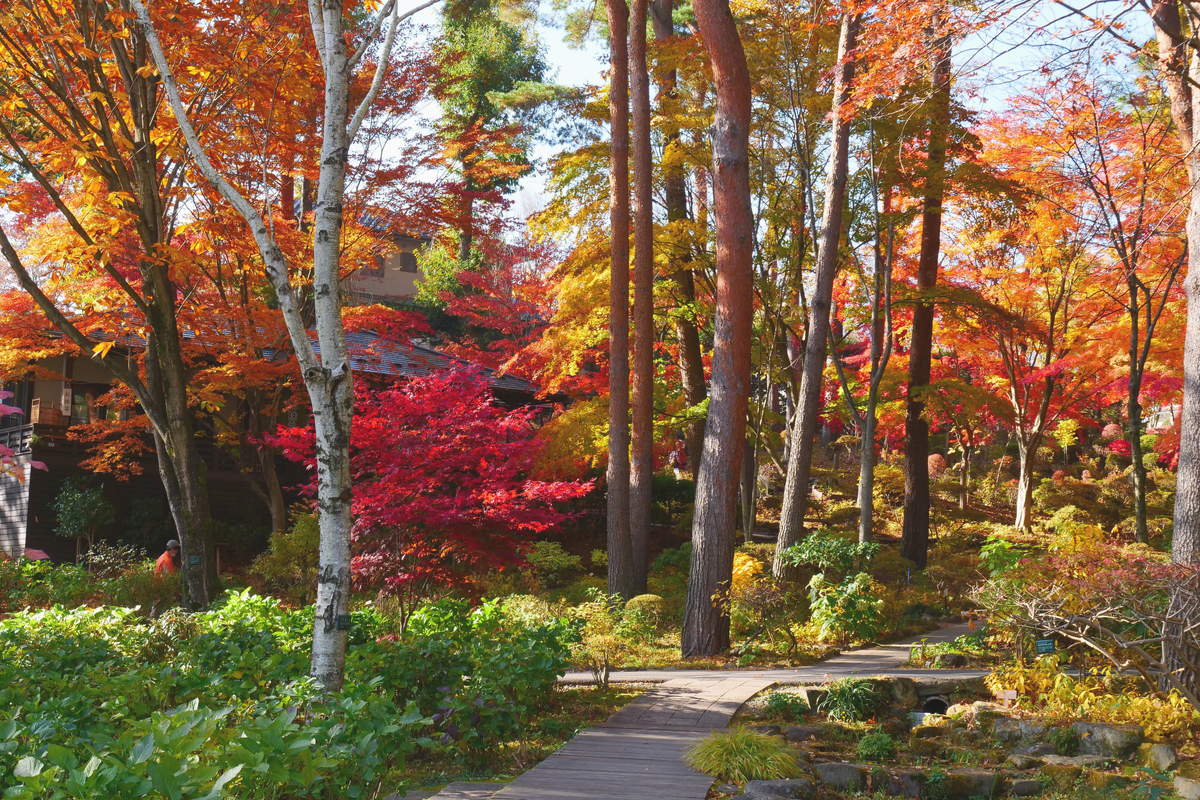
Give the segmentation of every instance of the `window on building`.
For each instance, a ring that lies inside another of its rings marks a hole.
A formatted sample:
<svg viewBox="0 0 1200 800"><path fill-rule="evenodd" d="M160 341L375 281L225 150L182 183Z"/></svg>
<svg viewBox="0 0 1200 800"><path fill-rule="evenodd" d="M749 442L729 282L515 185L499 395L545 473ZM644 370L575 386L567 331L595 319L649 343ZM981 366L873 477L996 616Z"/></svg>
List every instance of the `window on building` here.
<svg viewBox="0 0 1200 800"><path fill-rule="evenodd" d="M402 250L397 253L396 260L400 270L404 272L415 273L418 271L418 267L416 257L414 252L409 250Z"/></svg>

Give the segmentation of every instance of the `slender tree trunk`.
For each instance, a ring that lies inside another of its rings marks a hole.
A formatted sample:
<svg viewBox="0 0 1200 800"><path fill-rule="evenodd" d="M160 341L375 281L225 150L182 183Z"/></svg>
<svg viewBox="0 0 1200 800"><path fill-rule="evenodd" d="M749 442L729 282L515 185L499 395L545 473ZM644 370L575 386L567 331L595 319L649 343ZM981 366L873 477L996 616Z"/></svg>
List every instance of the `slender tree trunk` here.
<svg viewBox="0 0 1200 800"><path fill-rule="evenodd" d="M1129 378L1127 392L1127 411L1129 438L1131 449L1131 474L1134 493L1135 531L1136 542L1148 543L1147 506L1146 498L1147 479L1142 442L1142 411L1140 400L1142 377L1142 364L1140 350L1138 287L1135 274L1130 273L1128 283L1130 301ZM1147 337L1153 333L1147 330ZM1146 303L1152 300L1147 296Z"/></svg>
<svg viewBox="0 0 1200 800"><path fill-rule="evenodd" d="M860 542L870 542L873 537L873 493L875 460L874 443L877 421L877 398L869 395L863 421L859 462L859 475L857 499L859 508L858 538Z"/></svg>
<svg viewBox="0 0 1200 800"><path fill-rule="evenodd" d="M963 449L962 462L960 466L960 475L959 510L966 510L968 506L972 461L974 450L974 446L963 445Z"/></svg>
<svg viewBox="0 0 1200 800"><path fill-rule="evenodd" d="M1188 269L1184 284L1187 301L1187 314L1184 353L1184 386L1179 458L1176 479L1172 560L1178 564L1193 565L1200 563L1200 189L1200 155L1194 149L1194 120L1200 112L1200 97L1191 84L1200 73L1200 58L1191 39L1195 26L1191 24L1186 37L1181 23L1178 4L1173 0L1154 0L1150 10L1158 44L1158 67L1168 92L1173 120L1188 169L1190 192L1185 228L1187 237ZM1194 694L1200 693L1200 651L1186 644L1180 635L1183 628L1195 621L1182 619L1164 626L1164 666ZM1180 586L1172 595L1169 612L1181 615L1189 605L1191 587Z"/></svg>
<svg viewBox="0 0 1200 800"><path fill-rule="evenodd" d="M929 139L922 214L922 232L917 274L917 289L920 299L914 309L910 340L909 377L905 429L905 494L901 554L922 570L926 565L928 557L930 496L928 465L929 445L929 427L924 415L925 404L923 394L930 381L934 312L933 302L927 296L936 285L940 249L951 82L951 62L950 39L936 30L941 24L940 14L934 19L934 35L939 37L935 46Z"/></svg>
<svg viewBox="0 0 1200 800"><path fill-rule="evenodd" d="M653 246L653 199L649 73L647 54L647 34L648 0L633 0L631 11L630 47L630 87L632 106L632 136L634 203L633 227L635 247L633 278L634 299L633 306L632 450L630 478L630 537L632 553L632 591L639 595L646 592L647 563L653 496L653 397L654 375L653 347L655 338L653 308L654 261Z"/></svg>
<svg viewBox="0 0 1200 800"><path fill-rule="evenodd" d="M753 541L752 536L756 518L757 488L757 448L754 437L748 435L745 442L745 451L742 462L739 497L740 497L741 527L744 542L748 544Z"/></svg>
<svg viewBox="0 0 1200 800"><path fill-rule="evenodd" d="M712 135L717 285L711 397L697 483L692 538L693 545L682 635L683 656L713 655L729 649L729 618L726 606L713 599L728 588L731 577L738 475L745 435L751 358L753 224L750 201L749 170L749 130L751 122L751 84L745 53L727 0L694 0L693 7L702 40L709 56L717 99Z"/></svg>
<svg viewBox="0 0 1200 800"><path fill-rule="evenodd" d="M629 359L629 112L628 9L625 0L606 0L610 33L610 119L611 141L610 170L610 221L611 231L610 274L609 434L607 484L608 592L630 598L634 593L633 552L631 542L630 484Z"/></svg>
<svg viewBox="0 0 1200 800"><path fill-rule="evenodd" d="M698 326L692 312L696 299L691 246L674 246L667 253L679 301L688 313L675 313L673 322L679 350L678 359L684 400L692 407L700 405L707 395ZM668 225L683 223L688 219L686 177L682 167L669 158L664 158L668 163L663 169L663 192ZM676 36L673 18L674 0L653 0L651 11L655 39L661 43ZM689 471L695 478L701 457L704 428L703 419L694 419L686 424L685 437ZM678 75L674 69L658 70L658 105L663 119L671 119L670 105L675 102ZM664 156L674 157L680 145L680 133L672 123L665 123L662 134Z"/></svg>
<svg viewBox="0 0 1200 800"><path fill-rule="evenodd" d="M861 17L856 14L847 14L842 17L838 51L838 64L832 92L832 148L826 182L821 241L816 268L816 285L811 302L798 404L789 438L789 450L779 534L773 567L776 578L796 575L796 568L786 566L781 559L782 552L798 542L802 534L809 495L809 484L826 355L833 282L837 270L848 169L848 152L850 129L850 110L848 106L854 79L854 52Z"/></svg>
<svg viewBox="0 0 1200 800"><path fill-rule="evenodd" d="M1033 463L1036 446L1033 442L1024 440L1018 436L1018 478L1014 522L1014 527L1024 530L1028 530L1030 526L1030 514L1032 499Z"/></svg>

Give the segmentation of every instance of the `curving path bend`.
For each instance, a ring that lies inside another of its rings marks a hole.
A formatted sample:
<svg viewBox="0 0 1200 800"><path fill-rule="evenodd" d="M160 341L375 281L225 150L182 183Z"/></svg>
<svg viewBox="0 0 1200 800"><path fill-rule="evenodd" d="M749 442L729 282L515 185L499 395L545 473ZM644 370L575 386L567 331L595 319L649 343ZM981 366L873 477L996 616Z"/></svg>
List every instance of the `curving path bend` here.
<svg viewBox="0 0 1200 800"><path fill-rule="evenodd" d="M713 779L686 766L683 753L714 730L726 727L739 708L751 697L774 684L815 685L846 677L877 675L955 679L981 676L982 670L916 670L903 668L912 646L924 638L932 643L951 640L969 631L967 625L951 625L906 641L849 651L813 666L793 669L751 670L639 670L614 672L610 679L615 682L652 682L660 684L615 713L601 725L584 730L540 764L507 785L450 784L431 800L672 800L704 800ZM564 675L559 682L577 684L593 682L590 673L575 672Z"/></svg>

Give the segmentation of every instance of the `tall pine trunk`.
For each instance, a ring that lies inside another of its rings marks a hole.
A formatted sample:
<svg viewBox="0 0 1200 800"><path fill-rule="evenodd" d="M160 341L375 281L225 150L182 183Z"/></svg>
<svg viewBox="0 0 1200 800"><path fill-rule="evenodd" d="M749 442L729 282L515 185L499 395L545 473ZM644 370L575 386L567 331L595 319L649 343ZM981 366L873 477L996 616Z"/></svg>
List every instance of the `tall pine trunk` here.
<svg viewBox="0 0 1200 800"><path fill-rule="evenodd" d="M1194 149L1194 121L1200 113L1200 96L1191 85L1200 73L1200 60L1189 30L1185 35L1175 0L1154 0L1150 9L1158 45L1158 68L1167 89L1173 119L1180 142L1180 151L1186 160L1191 190L1185 225L1188 269L1184 284L1187 303L1184 355L1184 386L1179 459L1177 471L1172 560L1178 564L1193 565L1200 563L1200 191L1195 187L1200 176L1200 155ZM1181 628L1196 620L1182 620L1165 625L1163 663L1194 694L1200 692L1200 651L1181 640ZM1178 586L1171 599L1169 611L1178 614L1188 607L1189 595L1194 587Z"/></svg>
<svg viewBox="0 0 1200 800"><path fill-rule="evenodd" d="M653 443L654 330L653 307L654 257L653 250L653 200L649 74L647 54L647 34L648 0L632 0L630 39L630 88L632 104L632 136L634 199L633 227L635 250L633 274L633 326L632 449L630 479L630 539L632 552L631 589L635 594L646 593L648 551L653 497Z"/></svg>
<svg viewBox="0 0 1200 800"><path fill-rule="evenodd" d="M697 482L692 537L693 544L682 634L683 656L702 656L724 652L730 646L728 608L714 599L727 590L731 579L738 477L746 428L751 356L753 224L750 201L749 170L749 130L751 122L751 83L744 50L727 0L694 0L693 7L702 41L709 56L717 100L712 132L714 203L716 226L716 306L711 397Z"/></svg>
<svg viewBox="0 0 1200 800"><path fill-rule="evenodd" d="M629 359L629 240L630 218L629 180L629 102L628 9L625 0L606 0L610 35L610 124L611 140L610 163L610 287L609 430L607 482L607 516L608 592L628 598L634 595L633 552L631 542L630 484Z"/></svg>
<svg viewBox="0 0 1200 800"><path fill-rule="evenodd" d="M663 192L667 224L671 225L685 222L688 218L686 175L681 164L675 157L680 145L680 135L677 127L669 121L672 117L671 105L676 100L677 70L660 68L657 73L657 97L660 114L664 119L662 132L664 157ZM700 405L707 395L698 326L691 313L678 313L674 315L673 324L678 347L678 365L684 399L691 408ZM674 245L666 254L680 305L689 310L694 306L696 295L692 265L693 255L691 245ZM651 7L652 27L656 41L663 42L676 36L673 22L674 0L653 0ZM688 460L687 469L695 478L700 461L704 427L702 419L694 419L685 423L684 435Z"/></svg>
<svg viewBox="0 0 1200 800"><path fill-rule="evenodd" d="M852 91L854 72L854 52L860 20L858 14L847 14L842 17L838 50L838 63L832 91L832 149L826 180L821 239L816 268L816 284L811 301L798 403L789 437L788 459L778 539L773 568L776 577L794 576L796 568L785 565L781 558L784 551L798 542L802 534L809 496L809 484L818 414L820 409L834 277L837 271L848 171L848 156L850 125L849 101Z"/></svg>
<svg viewBox="0 0 1200 800"><path fill-rule="evenodd" d="M951 88L951 54L949 37L937 30L943 23L939 15L935 18L933 35L939 37L934 47L934 57L929 137L922 214L922 229L917 274L918 301L914 308L910 339L909 373L905 427L905 491L901 554L922 570L928 559L930 496L928 464L929 448L929 426L924 416L925 404L923 395L930 381L934 312L934 303L927 295L936 287L940 249Z"/></svg>

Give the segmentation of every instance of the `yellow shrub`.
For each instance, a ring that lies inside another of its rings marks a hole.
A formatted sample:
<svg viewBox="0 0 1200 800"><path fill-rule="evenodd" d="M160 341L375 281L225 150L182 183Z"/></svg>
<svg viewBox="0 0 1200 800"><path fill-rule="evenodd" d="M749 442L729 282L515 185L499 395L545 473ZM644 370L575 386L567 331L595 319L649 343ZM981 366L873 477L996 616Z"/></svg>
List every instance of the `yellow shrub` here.
<svg viewBox="0 0 1200 800"><path fill-rule="evenodd" d="M1138 724L1144 729L1148 738L1158 740L1187 736L1200 725L1200 714L1177 691L1163 697L1135 692L1130 678L1110 669L1104 669L1093 675L1075 678L1062 672L1058 654L1038 658L1031 664L1010 663L996 669L984 679L989 689L996 694L1005 689L1017 691L1020 705L1052 719L1078 719L1115 724Z"/></svg>
<svg viewBox="0 0 1200 800"><path fill-rule="evenodd" d="M735 552L733 562L731 589L734 594L745 590L764 572L764 564L749 554L742 552Z"/></svg>

